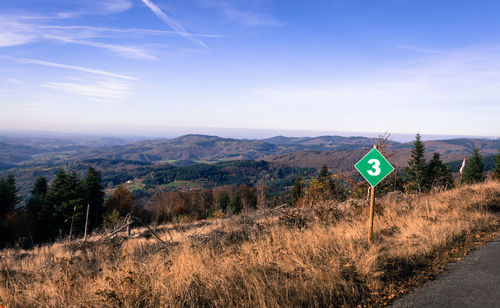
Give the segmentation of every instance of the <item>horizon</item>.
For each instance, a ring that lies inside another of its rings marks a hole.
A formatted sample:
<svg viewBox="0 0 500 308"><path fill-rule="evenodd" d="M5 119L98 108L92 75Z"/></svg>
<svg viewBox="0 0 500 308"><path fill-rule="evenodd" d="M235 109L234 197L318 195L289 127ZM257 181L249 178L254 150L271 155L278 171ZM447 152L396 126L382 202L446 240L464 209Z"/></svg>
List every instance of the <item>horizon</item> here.
<svg viewBox="0 0 500 308"><path fill-rule="evenodd" d="M121 138L124 139L131 139L132 141L141 140L172 139L188 135L195 135L214 136L222 138L229 138L255 140L262 140L274 137L301 138L312 138L326 136L359 137L376 138L382 136L384 132L379 133L369 132L318 131L310 130L285 130L238 128L222 128L182 127L142 127L143 131L141 133L123 132L119 129L114 132L106 131L108 132L73 130L61 130L57 131L43 130L0 130L0 136L14 137L29 136L70 138L71 137ZM498 139L498 136L449 135L438 134L420 134L422 141L458 139ZM405 143L414 141L416 134L402 133L390 133L390 140L401 143Z"/></svg>
<svg viewBox="0 0 500 308"><path fill-rule="evenodd" d="M245 127L251 130L346 132L419 132L423 135L454 136L500 136L500 124L497 119L500 109L499 39L500 21L497 16L500 3L495 1L405 1L387 0L367 3L360 1L316 1L312 4L300 1L254 0L188 0L88 0L77 2L58 0L5 0L0 5L0 59L2 75L0 82L1 99L0 130L89 131L101 126L101 134L108 128L117 133L130 133L128 127Z"/></svg>

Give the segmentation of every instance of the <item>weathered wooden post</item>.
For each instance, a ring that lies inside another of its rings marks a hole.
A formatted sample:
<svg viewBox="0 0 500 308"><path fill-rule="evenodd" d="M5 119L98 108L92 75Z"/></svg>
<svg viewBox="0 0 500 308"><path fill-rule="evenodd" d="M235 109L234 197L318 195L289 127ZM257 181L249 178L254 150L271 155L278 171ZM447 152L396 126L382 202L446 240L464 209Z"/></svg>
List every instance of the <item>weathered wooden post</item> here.
<svg viewBox="0 0 500 308"><path fill-rule="evenodd" d="M374 145L374 148L361 159L355 166L355 167L368 182L371 186L370 191L370 211L368 224L369 224L368 240L371 242L373 241L374 208L375 194L375 186L394 170L394 168L377 149L377 145Z"/></svg>

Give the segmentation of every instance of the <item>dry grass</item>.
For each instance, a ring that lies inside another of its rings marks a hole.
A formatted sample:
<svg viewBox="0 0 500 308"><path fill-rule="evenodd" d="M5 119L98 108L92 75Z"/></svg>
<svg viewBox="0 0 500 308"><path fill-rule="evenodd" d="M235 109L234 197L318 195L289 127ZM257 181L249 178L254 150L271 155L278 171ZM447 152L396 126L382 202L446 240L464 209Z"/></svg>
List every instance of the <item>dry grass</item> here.
<svg viewBox="0 0 500 308"><path fill-rule="evenodd" d="M10 249L0 252L0 304L12 307L112 307L213 306L217 307L238 306L280 307L287 306L339 306L376 305L380 294L386 294L394 284L411 278L421 269L430 265L441 252L462 242L476 232L498 225L498 212L500 204L500 183L487 183L419 196L392 194L378 200L377 215L375 219L376 239L374 244L368 244L366 220L368 213L366 203L358 200L351 200L341 204L326 203L303 209L283 209L179 228L174 226L162 226L161 237L169 241L171 232L175 242L166 247L152 238L139 237L130 239L119 237L105 241L58 243L28 251Z"/></svg>

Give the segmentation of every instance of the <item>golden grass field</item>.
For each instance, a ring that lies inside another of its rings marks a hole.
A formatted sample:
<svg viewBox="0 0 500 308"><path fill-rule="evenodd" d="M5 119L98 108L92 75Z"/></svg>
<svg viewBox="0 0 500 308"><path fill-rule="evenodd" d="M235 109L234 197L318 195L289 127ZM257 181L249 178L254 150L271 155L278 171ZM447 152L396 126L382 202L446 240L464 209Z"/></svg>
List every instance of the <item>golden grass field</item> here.
<svg viewBox="0 0 500 308"><path fill-rule="evenodd" d="M376 200L375 241L371 245L367 239L368 204L366 200L349 200L342 203L326 202L305 208L285 208L265 210L224 219L204 221L191 224L158 226L157 232L167 245L148 235L147 229L134 229L131 238L120 235L111 239L100 240L96 235L88 241L61 242L36 248L32 250L7 249L0 252L0 304L9 307L225 307L232 306L255 307L276 307L375 306L380 305L381 294L392 294L397 291L394 286L409 280L421 270L432 265L437 258L482 231L499 229L500 182L488 182L481 184L462 187L447 191L416 195L393 193Z"/></svg>

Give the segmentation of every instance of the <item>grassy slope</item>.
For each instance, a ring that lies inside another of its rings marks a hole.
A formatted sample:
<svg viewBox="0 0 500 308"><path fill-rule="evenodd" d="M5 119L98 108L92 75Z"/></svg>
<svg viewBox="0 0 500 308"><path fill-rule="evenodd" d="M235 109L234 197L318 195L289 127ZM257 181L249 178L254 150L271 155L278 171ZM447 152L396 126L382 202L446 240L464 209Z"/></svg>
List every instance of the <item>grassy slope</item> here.
<svg viewBox="0 0 500 308"><path fill-rule="evenodd" d="M365 200L351 200L341 204L329 202L304 209L284 209L260 212L228 219L181 226L162 226L159 231L164 240L172 240L167 249L152 238L117 239L98 242L64 244L58 243L31 251L5 250L1 252L0 303L12 306L134 306L269 306L332 306L380 305L383 294L393 294L396 284L413 279L422 270L430 267L454 247L460 247L467 239L474 238L479 231L498 228L498 212L500 204L500 183L488 183L417 196L392 194L378 200L377 215L375 220L376 240L374 244L368 244L366 220L368 213Z"/></svg>

